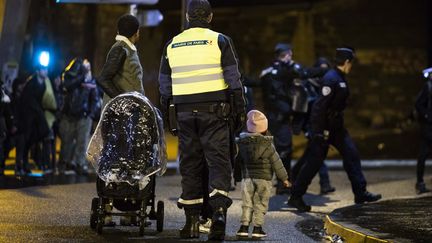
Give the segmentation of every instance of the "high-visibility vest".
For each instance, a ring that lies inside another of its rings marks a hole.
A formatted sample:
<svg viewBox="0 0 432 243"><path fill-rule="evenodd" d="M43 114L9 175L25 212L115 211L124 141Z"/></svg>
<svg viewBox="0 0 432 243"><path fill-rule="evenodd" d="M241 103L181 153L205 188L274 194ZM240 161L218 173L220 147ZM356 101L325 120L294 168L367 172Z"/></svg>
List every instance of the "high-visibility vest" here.
<svg viewBox="0 0 432 243"><path fill-rule="evenodd" d="M187 95L226 90L228 86L223 77L223 70L221 66L221 51L218 45L218 39L219 33L213 31L205 28L191 28L184 31L180 34L174 37L171 43L167 48L167 55L169 64L171 68L172 90L173 95Z"/></svg>

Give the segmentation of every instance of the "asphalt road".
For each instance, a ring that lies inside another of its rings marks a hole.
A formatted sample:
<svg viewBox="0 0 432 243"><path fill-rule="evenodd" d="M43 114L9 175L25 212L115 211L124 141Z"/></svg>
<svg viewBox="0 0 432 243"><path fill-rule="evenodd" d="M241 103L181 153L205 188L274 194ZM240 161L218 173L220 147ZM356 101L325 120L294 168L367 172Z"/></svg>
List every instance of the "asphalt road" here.
<svg viewBox="0 0 432 243"><path fill-rule="evenodd" d="M183 212L176 207L176 200L180 193L180 175L167 175L157 179L156 198L165 202L165 221L163 233L157 233L155 229L155 223L148 228L144 237L138 237L138 227L126 227L104 228L103 235L99 236L89 228L89 219L91 199L96 195L95 183L91 182L65 185L52 185L38 186L14 189L0 189L0 242L122 242L127 241L150 242L187 242L178 239L178 230L184 222ZM353 196L350 188L350 184L344 171L338 170L330 173L333 184L338 188L335 193L324 196L318 195L319 187L316 179L312 184L306 196L306 202L313 204L312 213L297 214L295 210L286 206L287 196L273 196L270 201L269 212L266 216L265 230L268 234L268 238L259 242L311 242L322 241L320 220L326 214L337 208L353 204ZM368 187L370 191L383 194L384 199L415 196L414 188L415 178L415 170L412 166L408 168L389 168L365 170L365 174L368 180ZM234 233L238 230L241 207L240 184L237 189L230 194L234 201L233 206L229 209L226 241L237 241ZM199 240L188 240L194 242L206 241L206 235L202 234ZM431 175L430 171L426 178L432 188Z"/></svg>

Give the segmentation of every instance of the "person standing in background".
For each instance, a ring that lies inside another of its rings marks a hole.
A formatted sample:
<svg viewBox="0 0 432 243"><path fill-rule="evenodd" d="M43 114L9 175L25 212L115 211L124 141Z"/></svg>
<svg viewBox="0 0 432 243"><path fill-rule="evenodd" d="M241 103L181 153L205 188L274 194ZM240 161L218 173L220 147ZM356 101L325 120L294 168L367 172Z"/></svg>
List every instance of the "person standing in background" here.
<svg viewBox="0 0 432 243"><path fill-rule="evenodd" d="M426 188L426 185L423 178L424 177L425 163L430 154L432 145L432 67L427 69L423 70L423 74L427 81L417 97L415 104L415 108L418 114L418 119L420 127L421 144L420 145L417 163L417 181L415 187L417 194L420 194L430 192L430 190Z"/></svg>
<svg viewBox="0 0 432 243"><path fill-rule="evenodd" d="M110 50L108 54L100 76L96 80L98 84L102 89L104 91L103 106L105 106L109 100L123 93L135 91L145 95L142 81L143 77L143 71L135 45L139 39L139 23L136 17L129 15L125 15L120 17L117 23L118 34L115 39L116 41Z"/></svg>

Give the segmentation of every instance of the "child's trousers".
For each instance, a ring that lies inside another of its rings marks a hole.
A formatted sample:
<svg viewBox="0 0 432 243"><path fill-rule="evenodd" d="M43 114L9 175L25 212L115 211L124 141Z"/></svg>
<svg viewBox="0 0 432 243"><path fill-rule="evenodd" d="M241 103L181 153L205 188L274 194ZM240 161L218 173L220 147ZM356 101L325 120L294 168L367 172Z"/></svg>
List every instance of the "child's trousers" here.
<svg viewBox="0 0 432 243"><path fill-rule="evenodd" d="M264 217L268 209L268 205L270 197L272 186L272 182L269 180L260 179L244 178L242 181L242 214L241 221L242 225L248 225L252 222L256 226L262 226L264 223Z"/></svg>

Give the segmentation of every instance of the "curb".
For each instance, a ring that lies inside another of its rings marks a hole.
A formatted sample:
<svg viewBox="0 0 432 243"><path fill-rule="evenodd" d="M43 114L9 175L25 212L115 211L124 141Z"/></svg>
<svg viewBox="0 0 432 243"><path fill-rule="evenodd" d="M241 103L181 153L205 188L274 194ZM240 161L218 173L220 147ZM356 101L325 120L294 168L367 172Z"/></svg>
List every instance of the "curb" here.
<svg viewBox="0 0 432 243"><path fill-rule="evenodd" d="M368 243L389 243L392 241L384 240L380 239L373 236L368 235L346 227L331 220L331 218L327 214L325 220L324 224L324 228L327 234L331 236L336 235L342 238L343 242L352 243L361 243L359 242Z"/></svg>

